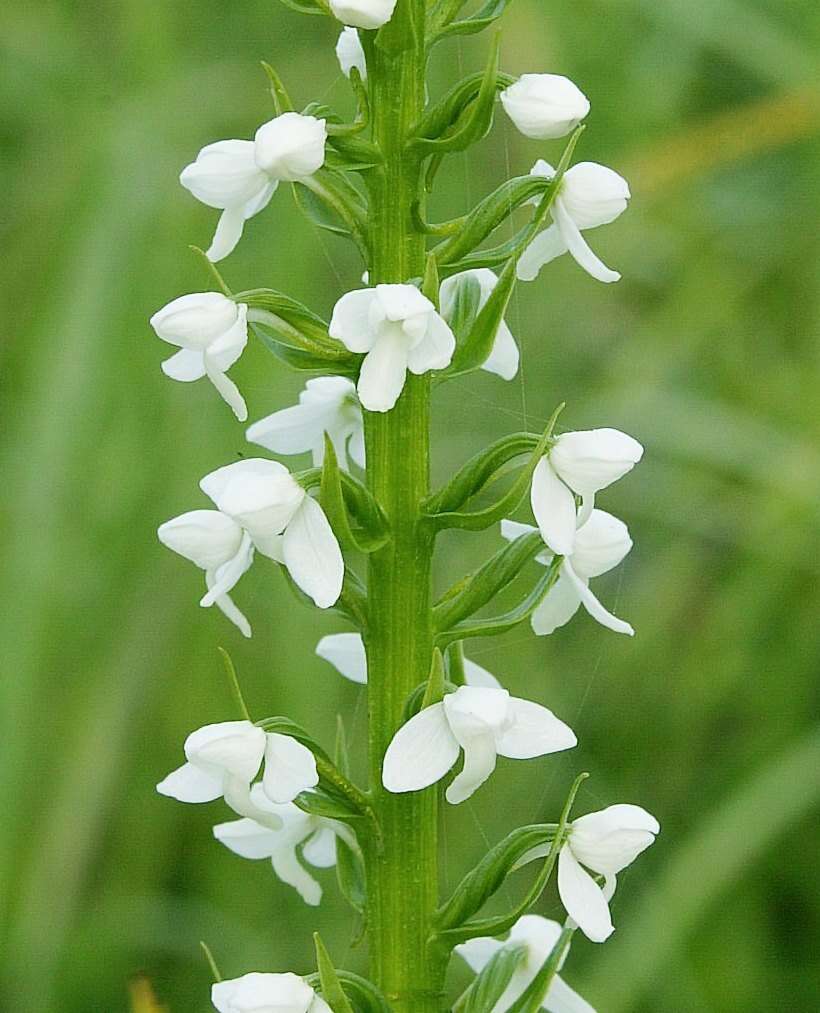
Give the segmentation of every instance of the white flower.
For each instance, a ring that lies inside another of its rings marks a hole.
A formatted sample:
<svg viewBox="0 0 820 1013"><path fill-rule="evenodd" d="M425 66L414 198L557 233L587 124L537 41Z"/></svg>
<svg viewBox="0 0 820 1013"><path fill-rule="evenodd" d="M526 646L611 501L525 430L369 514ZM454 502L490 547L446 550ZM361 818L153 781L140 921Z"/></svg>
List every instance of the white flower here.
<svg viewBox="0 0 820 1013"><path fill-rule="evenodd" d="M444 368L450 363L455 347L455 339L449 326L436 311L432 303L414 286L405 284L383 284L376 287L348 292L338 301L334 309L329 329L330 335L339 340L351 351L365 354L358 382L358 393L362 406L370 411L385 412L393 408L403 388L407 369L416 374Z"/></svg>
<svg viewBox="0 0 820 1013"><path fill-rule="evenodd" d="M595 494L627 474L642 459L643 447L635 439L615 429L603 428L588 431L568 432L559 436L548 454L543 457L536 467L531 485L531 506L545 542L557 554L570 555L573 550L576 528L581 526L592 512ZM582 497L582 509L576 520L575 493Z"/></svg>
<svg viewBox="0 0 820 1013"><path fill-rule="evenodd" d="M455 950L476 973L480 972L499 951L512 944L525 945L525 955L513 974L503 994L488 1013L506 1013L515 1003L531 984L547 960L558 941L562 931L561 924L537 915L524 915L512 927L506 942L488 937L478 937L456 946ZM542 1003L542 1008L552 1013L596 1013L592 1007L556 974ZM566 952L559 966L559 971L566 958Z"/></svg>
<svg viewBox="0 0 820 1013"><path fill-rule="evenodd" d="M367 75L366 58L357 30L352 27L345 27L339 37L335 50L340 67L344 75L349 78L353 67L359 71L362 81L366 81Z"/></svg>
<svg viewBox="0 0 820 1013"><path fill-rule="evenodd" d="M301 792L318 784L318 775L314 756L308 748L289 736L267 732L246 720L207 725L189 734L184 745L186 763L172 772L157 785L157 792L183 802L194 803L210 802L222 797L239 815L251 817L271 827L278 828L283 824L280 817L254 805L250 786L265 759L265 767L262 786L267 797L278 803L290 802Z"/></svg>
<svg viewBox="0 0 820 1013"><path fill-rule="evenodd" d="M335 17L346 25L366 29L377 29L387 23L393 15L397 0L330 0L330 7Z"/></svg>
<svg viewBox="0 0 820 1013"><path fill-rule="evenodd" d="M577 740L570 728L541 705L512 697L504 689L462 686L443 700L423 710L413 717L396 733L385 754L383 766L383 785L390 792L416 791L427 787L440 780L453 766L463 748L465 765L446 791L446 799L454 805L464 801L494 772L497 755L515 759L526 759L574 747Z"/></svg>
<svg viewBox="0 0 820 1013"><path fill-rule="evenodd" d="M612 222L626 209L630 194L628 183L613 170L593 162L581 162L569 168L563 176L550 210L553 224L535 238L519 260L517 268L518 278L523 281L533 281L543 266L564 253L569 252L579 265L595 279L608 283L618 281L621 275L606 266L588 246L581 232ZM553 167L539 159L531 173L549 178L555 174Z"/></svg>
<svg viewBox="0 0 820 1013"><path fill-rule="evenodd" d="M309 379L299 397L299 404L272 414L249 426L246 435L247 439L275 453L284 454L312 453L314 466L321 466L324 456L324 434L328 435L333 444L340 467L347 469L347 451L359 467L365 467L365 456L362 412L353 382L339 375Z"/></svg>
<svg viewBox="0 0 820 1013"><path fill-rule="evenodd" d="M213 828L214 837L236 854L247 859L270 859L274 870L279 879L296 889L306 904L316 906L321 902L322 888L299 859L296 849L301 849L302 858L315 868L330 868L336 864L336 837L341 836L355 846L355 840L348 828L339 822L305 813L292 803L279 804L271 803L258 783L251 788L250 796L252 804L258 809L275 817L282 824L280 829L273 829L250 817L219 824Z"/></svg>
<svg viewBox="0 0 820 1013"><path fill-rule="evenodd" d="M529 138L540 139L553 139L563 137L575 128L589 114L590 104L587 98L574 83L564 76L553 74L525 74L516 82L501 93L500 98L504 109L520 132Z"/></svg>
<svg viewBox="0 0 820 1013"><path fill-rule="evenodd" d="M265 124L257 130L254 141L232 139L216 142L201 149L196 160L182 170L180 181L198 200L223 212L207 255L211 261L219 261L232 252L241 237L245 221L267 206L280 181L301 180L313 175L325 162L326 121L288 111Z"/></svg>
<svg viewBox="0 0 820 1013"><path fill-rule="evenodd" d="M280 463L261 459L249 458L216 470L203 478L199 486L214 502L220 511L238 523L247 534L256 550L285 565L296 584L321 608L329 608L339 599L344 575L344 562L337 540L319 503L312 499ZM209 605L234 585L235 579L231 571L205 597L202 604Z"/></svg>
<svg viewBox="0 0 820 1013"><path fill-rule="evenodd" d="M608 612L589 588L589 580L611 570L625 558L633 544L625 524L607 512L595 509L587 521L577 530L572 552L563 558L557 580L545 597L532 614L531 625L536 635L547 635L566 624L576 613L581 605L600 624L618 633L635 635L631 625ZM511 541L537 529L532 526L506 520L501 523L501 535ZM547 551L537 557L538 562L548 565L553 555Z"/></svg>
<svg viewBox="0 0 820 1013"><path fill-rule="evenodd" d="M480 286L479 311L484 307L498 282L497 276L489 269L483 268L462 272L445 279L440 288L440 300L441 314L448 323L452 324L459 286L472 277ZM519 367L519 351L514 338L506 322L502 320L497 332L491 352L480 368L497 375L506 380L514 379Z"/></svg>
<svg viewBox="0 0 820 1013"><path fill-rule="evenodd" d="M302 978L292 973L271 973L251 972L239 978L218 982L212 985L211 994L212 1003L219 1013L332 1013L331 1008Z"/></svg>
<svg viewBox="0 0 820 1013"><path fill-rule="evenodd" d="M323 636L318 643L315 652L319 657L333 665L342 676L357 684L366 684L368 678L366 652L360 633L342 633ZM464 658L465 685L489 688L502 688L495 676L471 660Z"/></svg>
<svg viewBox="0 0 820 1013"><path fill-rule="evenodd" d="M595 942L604 942L614 930L608 905L617 885L616 876L652 844L660 830L659 822L643 808L630 804L618 804L575 819L570 824L566 843L561 847L558 860L558 889L561 900L568 914L589 939ZM550 846L545 844L526 854L519 865L546 856ZM604 884L600 886L586 870L590 870L604 877Z"/></svg>
<svg viewBox="0 0 820 1013"><path fill-rule="evenodd" d="M247 317L247 305L239 304L219 293L210 292L184 295L174 300L158 311L150 319L150 323L159 338L181 349L162 363L163 372L173 379L185 382L195 381L207 375L220 394L241 422L247 418L246 404L236 385L224 374L241 356L248 340Z"/></svg>

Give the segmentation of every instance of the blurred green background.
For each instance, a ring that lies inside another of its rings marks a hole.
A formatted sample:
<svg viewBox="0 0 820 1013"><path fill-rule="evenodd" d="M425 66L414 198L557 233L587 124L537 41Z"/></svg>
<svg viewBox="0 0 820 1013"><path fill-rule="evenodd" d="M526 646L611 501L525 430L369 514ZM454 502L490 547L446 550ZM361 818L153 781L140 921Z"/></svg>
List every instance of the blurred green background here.
<svg viewBox="0 0 820 1013"><path fill-rule="evenodd" d="M528 424L536 428L564 398L566 428L617 425L646 444L645 463L601 501L629 522L637 546L623 567L596 585L606 601L637 626L634 642L608 633L583 615L552 637L535 640L526 630L467 648L515 692L547 703L577 730L582 745L571 754L528 765L506 763L471 803L445 813L446 884L516 823L553 816L576 770L594 773L579 797L579 813L622 800L646 805L664 825L659 842L622 879L613 910L618 932L603 948L578 938L564 976L604 1013L818 1009L817 797L820 762L817 697L820 446L818 311L818 60L820 27L815 0L516 0L505 20L504 69L566 72L582 86L594 105L578 156L612 165L632 183L633 205L617 224L594 233L593 246L625 276L618 286L597 285L565 256L517 295L509 321L524 351L521 378L508 384L484 373L447 385L437 396L435 472L438 480L483 443ZM180 169L207 141L251 134L272 112L258 60L274 62L301 104L320 97L349 113L350 97L333 58L336 24L294 14L270 0L35 2L0 9L3 299L1 461L4 572L0 829L0 1007L10 1013L126 1011L131 976L144 972L171 1013L206 1010L209 978L197 941L206 939L229 977L254 969L310 969L309 932L318 926L337 960L361 970L364 954L349 945L356 928L329 875L318 915L275 880L267 863L237 859L211 839L211 825L228 817L223 806L184 807L154 794L153 784L180 761L183 737L196 726L234 716L215 647L231 650L254 713L288 713L329 743L338 712L359 744L364 730L362 694L312 655L317 637L342 625L297 606L272 566L255 565L235 594L256 632L246 643L217 612L198 609L202 574L158 545L156 524L205 502L196 485L202 474L247 452L242 430L208 384L171 384L158 367L169 352L149 331L148 315L173 297L210 286L188 243L207 245L217 218L175 182ZM362 269L351 249L303 222L284 187L222 267L233 288L281 287L326 315L341 292L356 285ZM471 156L448 161L430 214L451 218L504 178L561 149L521 138L501 115L492 134ZM302 383L254 345L233 371L254 418L293 401ZM500 544L494 533L443 540L438 573L442 588ZM487 39L442 45L432 67L435 92L481 62ZM558 915L552 894L540 909Z"/></svg>

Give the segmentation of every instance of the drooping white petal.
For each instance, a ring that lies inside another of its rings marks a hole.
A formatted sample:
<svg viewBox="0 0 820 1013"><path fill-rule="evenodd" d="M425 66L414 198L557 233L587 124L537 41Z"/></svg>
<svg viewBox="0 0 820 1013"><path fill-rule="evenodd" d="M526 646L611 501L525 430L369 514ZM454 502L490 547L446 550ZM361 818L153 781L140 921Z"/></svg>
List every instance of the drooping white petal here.
<svg viewBox="0 0 820 1013"><path fill-rule="evenodd" d="M567 245L558 227L554 223L536 236L519 259L516 269L517 278L521 281L528 282L535 280L543 267L568 251Z"/></svg>
<svg viewBox="0 0 820 1013"><path fill-rule="evenodd" d="M431 312L428 317L426 331L422 340L407 351L407 367L415 374L420 375L428 371L444 369L450 364L456 345L455 338L451 329L444 319L435 312Z"/></svg>
<svg viewBox="0 0 820 1013"><path fill-rule="evenodd" d="M276 733L267 733L265 748L265 767L262 784L265 795L274 803L281 804L290 802L301 792L316 786L319 779L314 755L308 748L292 737Z"/></svg>
<svg viewBox="0 0 820 1013"><path fill-rule="evenodd" d="M501 520L500 528L502 537L509 541L513 541L522 536L533 533L539 529L536 526L506 519Z"/></svg>
<svg viewBox="0 0 820 1013"><path fill-rule="evenodd" d="M494 688L499 689L503 688L498 679L490 672L471 660L466 658L463 659L464 675L466 685L474 687Z"/></svg>
<svg viewBox="0 0 820 1013"><path fill-rule="evenodd" d="M156 789L160 794L188 803L201 803L213 801L222 796L223 790L223 779L219 774L204 770L187 761L180 767L173 771L157 784Z"/></svg>
<svg viewBox="0 0 820 1013"><path fill-rule="evenodd" d="M227 257L237 246L242 236L246 219L243 207L239 205L234 205L224 209L218 221L211 244L206 252L207 258L213 263L217 263Z"/></svg>
<svg viewBox="0 0 820 1013"><path fill-rule="evenodd" d="M251 425L246 432L246 439L278 454L295 454L310 451L319 443L326 428L325 424L328 413L303 404L299 404L276 412Z"/></svg>
<svg viewBox="0 0 820 1013"><path fill-rule="evenodd" d="M418 316L423 320L428 315L436 311L432 302L413 285L405 284L378 284L375 289L380 306L386 319L393 322L406 321Z"/></svg>
<svg viewBox="0 0 820 1013"><path fill-rule="evenodd" d="M235 604L229 595L225 594L216 599L215 605L240 631L247 638L252 637L252 629L247 619ZM215 575L206 571L206 586L210 589L215 579Z"/></svg>
<svg viewBox="0 0 820 1013"><path fill-rule="evenodd" d="M158 528L157 535L162 544L205 570L215 570L233 558L239 551L242 541L242 529L234 520L217 510L196 510L183 514L164 523Z"/></svg>
<svg viewBox="0 0 820 1013"><path fill-rule="evenodd" d="M341 33L336 44L335 52L343 74L349 78L354 67L359 71L363 82L367 80L367 71L365 54L357 30L351 27L345 27Z"/></svg>
<svg viewBox="0 0 820 1013"><path fill-rule="evenodd" d="M548 635L569 622L577 612L581 605L581 598L573 582L566 578L563 574L559 573L558 579L531 616L531 626L536 635Z"/></svg>
<svg viewBox="0 0 820 1013"><path fill-rule="evenodd" d="M630 551L633 544L627 527L622 521L605 511L594 509L586 523L579 527L571 560L572 567L576 574L583 579L590 579L608 572L620 563Z"/></svg>
<svg viewBox="0 0 820 1013"><path fill-rule="evenodd" d="M317 645L315 653L334 666L341 675L353 682L360 684L367 684L367 661L365 648L361 635L357 633L343 633L324 636Z"/></svg>
<svg viewBox="0 0 820 1013"><path fill-rule="evenodd" d="M587 937L594 942L604 942L614 931L607 901L602 890L582 867L573 854L569 844L564 844L559 852L558 865L558 889L561 900L568 914L578 925Z"/></svg>
<svg viewBox="0 0 820 1013"><path fill-rule="evenodd" d="M245 532L236 555L216 569L207 571L208 577L208 591L200 602L201 607L209 607L232 590L241 577L251 566L254 555L254 548L250 536Z"/></svg>
<svg viewBox="0 0 820 1013"><path fill-rule="evenodd" d="M223 372L219 370L211 360L207 350L204 355L204 365L208 377L224 401L229 405L238 421L243 422L247 420L248 414L246 402L235 383Z"/></svg>
<svg viewBox="0 0 820 1013"><path fill-rule="evenodd" d="M428 787L443 777L458 759L459 745L451 730L444 711L444 703L437 703L421 711L400 728L389 745L384 758L382 780L385 788L394 793L419 790Z"/></svg>
<svg viewBox="0 0 820 1013"><path fill-rule="evenodd" d="M320 608L327 608L335 604L341 593L344 577L344 560L337 540L321 506L309 496L305 497L287 527L282 544L282 550L286 567L294 581L314 602Z"/></svg>
<svg viewBox="0 0 820 1013"><path fill-rule="evenodd" d="M261 825L254 820L246 817L238 820L228 821L214 826L213 831L214 837L230 850L241 857L253 860L259 860L265 858L270 858L277 846L278 836L277 832Z"/></svg>
<svg viewBox="0 0 820 1013"><path fill-rule="evenodd" d="M464 753L463 769L458 773L447 789L445 795L448 802L455 805L467 800L491 775L495 769L497 754L495 737L491 728L474 729L470 734L462 734L460 743Z"/></svg>
<svg viewBox="0 0 820 1013"><path fill-rule="evenodd" d="M505 380L512 380L518 372L520 357L519 349L511 332L506 323L502 321L497 332L491 352L481 368L485 371L495 374Z"/></svg>
<svg viewBox="0 0 820 1013"><path fill-rule="evenodd" d="M161 363L162 370L169 378L183 382L191 382L199 379L206 375L203 352L199 350L183 348L172 356Z"/></svg>
<svg viewBox="0 0 820 1013"><path fill-rule="evenodd" d="M571 491L554 472L550 465L548 457L544 456L538 463L533 474L531 489L531 506L544 542L556 555L571 556L574 547L576 534L576 508L574 496Z"/></svg>
<svg viewBox="0 0 820 1013"><path fill-rule="evenodd" d="M466 961L470 968L476 973L480 973L489 962L503 946L502 941L489 937L476 937L456 946L454 951Z"/></svg>
<svg viewBox="0 0 820 1013"><path fill-rule="evenodd" d="M574 586L581 600L582 604L591 617L607 628L615 632L633 636L635 631L631 625L608 612L592 592L584 581L574 571L568 560L564 560L561 567L561 574L567 578Z"/></svg>
<svg viewBox="0 0 820 1013"><path fill-rule="evenodd" d="M605 283L611 283L619 281L621 277L619 273L609 268L596 256L587 243L577 225L564 206L561 196L556 196L551 208L551 213L570 254L581 267L595 279Z"/></svg>
<svg viewBox="0 0 820 1013"><path fill-rule="evenodd" d="M553 979L542 1005L549 1013L596 1013L595 1009L584 999L564 982L562 978L556 975Z"/></svg>
<svg viewBox="0 0 820 1013"><path fill-rule="evenodd" d="M311 906L319 906L322 896L322 889L320 885L310 874L298 858L294 847L282 846L276 850L271 857L272 865L277 876L285 883L296 889L305 903Z"/></svg>
<svg viewBox="0 0 820 1013"><path fill-rule="evenodd" d="M445 696L444 703L445 713L453 735L464 751L464 766L446 792L447 800L454 804L464 801L489 777L495 768L497 752L496 738L502 734L509 718L509 694L503 689L460 687L456 692Z"/></svg>
<svg viewBox="0 0 820 1013"><path fill-rule="evenodd" d="M378 412L387 412L393 408L404 387L407 367L407 341L401 334L383 334L367 354L361 366L357 390L362 406L369 411Z"/></svg>
<svg viewBox="0 0 820 1013"><path fill-rule="evenodd" d="M205 354L215 368L223 372L228 370L240 357L248 342L248 325L247 316L249 307L245 304L236 304L236 319L233 325L215 338L209 343Z"/></svg>
<svg viewBox="0 0 820 1013"><path fill-rule="evenodd" d="M346 293L335 304L328 330L330 336L340 341L351 351L357 353L366 353L372 348L377 336L371 329L370 318L371 307L377 298L375 289L367 288Z"/></svg>
<svg viewBox="0 0 820 1013"><path fill-rule="evenodd" d="M524 759L573 748L578 742L572 730L548 709L532 701L511 697L508 706L508 718L512 721L497 741L497 750L500 755L515 759Z"/></svg>
<svg viewBox="0 0 820 1013"><path fill-rule="evenodd" d="M321 826L308 838L303 847L303 856L308 863L317 868L332 868L336 863L336 835L330 826Z"/></svg>

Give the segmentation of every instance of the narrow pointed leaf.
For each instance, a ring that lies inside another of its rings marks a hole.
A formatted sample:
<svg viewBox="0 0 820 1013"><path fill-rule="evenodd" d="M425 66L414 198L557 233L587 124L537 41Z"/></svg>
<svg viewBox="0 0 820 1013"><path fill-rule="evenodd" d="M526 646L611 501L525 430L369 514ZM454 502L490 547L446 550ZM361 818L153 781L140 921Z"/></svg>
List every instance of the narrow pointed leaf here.
<svg viewBox="0 0 820 1013"><path fill-rule="evenodd" d="M512 0L488 0L485 4L469 17L453 21L439 32L438 38L475 34L490 26L503 15Z"/></svg>
<svg viewBox="0 0 820 1013"><path fill-rule="evenodd" d="M359 914L364 915L367 901L365 868L361 853L358 849L354 849L348 842L341 837L336 838L336 874L340 891L347 901Z"/></svg>
<svg viewBox="0 0 820 1013"><path fill-rule="evenodd" d="M499 949L481 971L465 992L453 1006L453 1013L485 1013L493 1009L507 988L514 973L526 958L527 948L525 944L510 943Z"/></svg>
<svg viewBox="0 0 820 1013"><path fill-rule="evenodd" d="M559 969L569 946L575 930L571 926L566 925L549 955L536 976L527 988L513 1005L509 1007L507 1013L540 1013L545 999L553 980Z"/></svg>
<svg viewBox="0 0 820 1013"><path fill-rule="evenodd" d="M317 967L321 985L322 996L331 1008L334 1013L355 1013L346 996L327 950L318 932L313 935L317 961Z"/></svg>
<svg viewBox="0 0 820 1013"><path fill-rule="evenodd" d="M277 115L281 115L286 112L294 111L294 106L280 77L271 65L263 61L262 66L269 80L271 95L273 99Z"/></svg>
<svg viewBox="0 0 820 1013"><path fill-rule="evenodd" d="M342 986L346 996L352 1003L356 1013L392 1013L391 1008L375 985L368 980L352 972L344 970L337 970L336 975ZM306 982L315 989L322 987L318 973L305 976Z"/></svg>
<svg viewBox="0 0 820 1013"><path fill-rule="evenodd" d="M484 306L475 318L472 327L464 340L458 343L451 364L444 373L448 378L471 372L480 368L491 354L499 328L503 322L516 282L516 263L510 260Z"/></svg>

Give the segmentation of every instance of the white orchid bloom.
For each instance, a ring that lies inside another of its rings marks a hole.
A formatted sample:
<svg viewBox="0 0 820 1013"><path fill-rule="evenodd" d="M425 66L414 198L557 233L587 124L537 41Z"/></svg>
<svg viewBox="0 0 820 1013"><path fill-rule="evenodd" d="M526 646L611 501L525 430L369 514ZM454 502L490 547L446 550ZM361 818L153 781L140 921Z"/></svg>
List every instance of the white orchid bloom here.
<svg viewBox="0 0 820 1013"><path fill-rule="evenodd" d="M557 944L563 927L557 922L535 915L525 915L520 918L511 929L507 941L502 941L489 937L477 937L455 947L455 952L464 959L473 971L480 973L497 952L512 944L525 945L525 955L513 974L503 994L488 1013L506 1013L523 994L536 977ZM594 1008L556 975L553 979L541 1006L550 1013L595 1013ZM566 952L559 965L559 971L566 958Z"/></svg>
<svg viewBox="0 0 820 1013"><path fill-rule="evenodd" d="M306 904L316 906L321 902L322 892L320 884L312 877L298 857L297 849L301 850L304 861L316 868L332 868L336 862L336 837L340 835L355 846L355 840L348 828L339 822L305 813L292 803L276 804L269 800L261 785L253 785L250 794L251 802L256 808L275 817L281 824L280 830L272 829L255 819L248 818L222 823L213 828L214 837L237 855L251 860L270 859L275 873L280 880L296 889Z"/></svg>
<svg viewBox="0 0 820 1013"><path fill-rule="evenodd" d="M157 792L183 802L194 803L210 802L222 797L235 812L274 828L280 828L283 822L278 816L254 804L250 785L257 775L264 759L265 767L262 786L267 797L278 803L290 802L301 792L318 784L318 775L314 756L309 749L291 737L265 731L247 720L209 724L189 734L184 745L186 763L172 772L157 785Z"/></svg>
<svg viewBox="0 0 820 1013"><path fill-rule="evenodd" d="M535 139L554 139L562 137L574 130L590 111L590 101L573 82L564 76L553 74L526 74L500 94L500 99L505 111L520 132L527 137Z"/></svg>
<svg viewBox="0 0 820 1013"><path fill-rule="evenodd" d="M312 454L314 466L321 466L324 458L324 437L326 432L333 444L340 467L348 469L348 454L359 467L365 467L365 455L362 411L356 393L355 385L348 378L337 376L311 378L299 396L299 404L274 413L249 426L246 435L247 440L278 454L295 454L308 452Z"/></svg>
<svg viewBox="0 0 820 1013"><path fill-rule="evenodd" d="M212 1002L218 1013L332 1013L330 1006L300 977L292 973L272 973L252 972L235 979L225 980L213 984L211 991Z"/></svg>
<svg viewBox="0 0 820 1013"><path fill-rule="evenodd" d="M628 473L642 459L643 447L635 439L615 429L602 428L588 431L567 432L559 436L550 451L539 462L534 472L531 489L531 506L545 542L556 554L570 555L573 550L576 529L583 525L593 511L595 495ZM582 498L581 513L576 516L575 494Z"/></svg>
<svg viewBox="0 0 820 1013"><path fill-rule="evenodd" d="M338 542L319 503L308 495L281 463L251 457L216 470L203 478L199 486L213 501L221 512L234 520L247 534L256 550L285 565L294 581L321 608L329 608L339 599L344 576L344 562ZM231 588L240 574L227 572L202 601L207 606Z"/></svg>
<svg viewBox="0 0 820 1013"><path fill-rule="evenodd" d="M325 635L318 643L315 652L321 658L327 661L345 678L357 684L366 684L368 680L367 659L363 641L359 632ZM501 689L501 685L494 675L471 660L464 658L465 685Z"/></svg>
<svg viewBox="0 0 820 1013"><path fill-rule="evenodd" d="M344 27L338 39L335 50L338 61L343 74L349 78L354 67L358 70L363 82L367 80L367 70L365 53L360 40L358 32L355 27Z"/></svg>
<svg viewBox="0 0 820 1013"><path fill-rule="evenodd" d="M472 277L478 284L480 288L478 312L484 307L498 282L498 277L489 269L483 268L462 272L445 279L440 288L440 303L441 313L445 320L451 324L455 310L459 286ZM491 352L481 368L506 380L512 380L518 372L520 356L516 342L506 322L502 320L497 332Z"/></svg>
<svg viewBox="0 0 820 1013"><path fill-rule="evenodd" d="M529 282L536 278L542 267L564 253L569 252L579 265L595 279L607 283L619 281L621 275L606 266L593 252L582 235L582 231L611 223L626 209L630 196L629 185L620 175L608 168L593 162L581 162L569 168L563 176L550 210L553 224L535 238L519 260L517 268L518 279ZM551 178L555 173L554 167L539 159L531 174Z"/></svg>
<svg viewBox="0 0 820 1013"><path fill-rule="evenodd" d="M608 905L616 889L618 873L629 865L652 844L660 830L659 822L639 805L617 804L600 811L581 816L570 823L566 842L561 847L558 860L558 885L559 895L567 913L592 942L604 942L614 930ZM535 848L526 854L519 865L545 857L551 846L547 844ZM604 877L603 885L598 884L586 869Z"/></svg>
<svg viewBox="0 0 820 1013"><path fill-rule="evenodd" d="M397 0L330 0L330 8L335 17L345 25L366 29L378 29L392 19Z"/></svg>
<svg viewBox="0 0 820 1013"><path fill-rule="evenodd" d="M569 622L581 605L599 623L612 631L632 636L635 632L631 625L608 612L589 588L589 580L611 570L625 558L633 544L625 524L609 513L595 508L585 524L577 530L571 554L564 556L556 582L532 614L531 625L536 635L547 635ZM510 541L539 529L532 526L505 520L501 524L501 535ZM537 557L538 562L548 566L553 557L548 549Z"/></svg>
<svg viewBox="0 0 820 1013"><path fill-rule="evenodd" d="M577 740L572 730L541 705L513 697L504 689L462 686L442 701L426 708L413 717L396 733L385 754L382 775L384 787L391 792L415 791L428 787L442 778L456 763L460 751L464 750L464 766L446 791L446 799L453 805L465 801L488 779L495 767L498 754L513 759L525 759L572 748Z"/></svg>
<svg viewBox="0 0 820 1013"><path fill-rule="evenodd" d="M245 221L266 207L281 181L303 180L313 175L325 162L326 121L292 112L287 112L260 126L253 141L231 139L213 143L201 149L195 161L184 168L179 176L181 184L204 204L222 211L212 243L206 254L215 263L231 253L241 237Z"/></svg>
<svg viewBox="0 0 820 1013"><path fill-rule="evenodd" d="M207 376L240 421L245 421L247 417L246 404L236 385L226 376L226 372L240 357L248 341L247 304L238 304L218 292L186 294L174 300L155 313L150 319L150 324L159 338L179 348L178 352L162 363L163 372L172 379L184 382L191 382Z"/></svg>
<svg viewBox="0 0 820 1013"><path fill-rule="evenodd" d="M338 339L352 352L365 354L358 382L358 395L363 407L370 411L385 412L393 408L404 386L407 369L416 374L447 368L455 349L455 339L449 326L436 311L434 305L415 286L404 284L383 284L372 288L352 291L341 297L334 309L329 329L331 337Z"/></svg>

